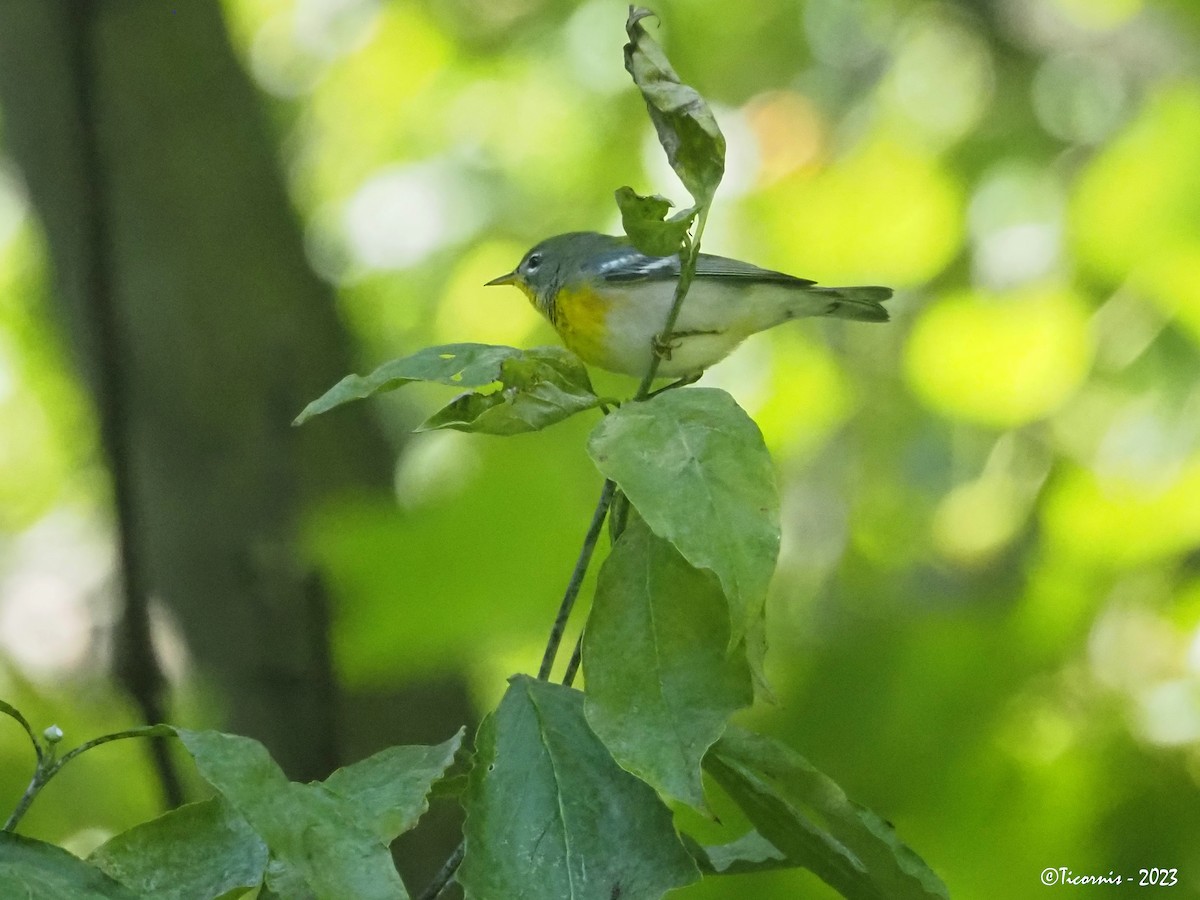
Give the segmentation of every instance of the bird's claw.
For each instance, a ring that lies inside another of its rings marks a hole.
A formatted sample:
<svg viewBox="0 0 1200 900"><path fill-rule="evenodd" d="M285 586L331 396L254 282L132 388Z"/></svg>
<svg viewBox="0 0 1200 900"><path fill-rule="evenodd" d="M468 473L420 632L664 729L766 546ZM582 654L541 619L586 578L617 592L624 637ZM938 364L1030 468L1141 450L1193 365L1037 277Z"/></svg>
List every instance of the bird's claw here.
<svg viewBox="0 0 1200 900"><path fill-rule="evenodd" d="M660 339L660 335L655 335L652 339L652 349L655 355L662 359L667 361L671 360L673 351L681 346L682 341L676 339L679 335L671 334L666 341Z"/></svg>

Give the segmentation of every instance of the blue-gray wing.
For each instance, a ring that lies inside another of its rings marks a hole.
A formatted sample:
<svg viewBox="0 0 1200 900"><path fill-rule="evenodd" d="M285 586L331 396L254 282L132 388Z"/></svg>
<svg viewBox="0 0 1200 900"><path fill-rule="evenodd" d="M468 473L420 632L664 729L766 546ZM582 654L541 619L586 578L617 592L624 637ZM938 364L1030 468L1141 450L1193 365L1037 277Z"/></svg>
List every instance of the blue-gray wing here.
<svg viewBox="0 0 1200 900"><path fill-rule="evenodd" d="M740 261L708 254L699 254L696 273L697 279L720 280L732 285L773 284L799 289L809 297L823 301L817 309L808 309L799 315L822 315L862 321L885 322L890 316L881 304L892 297L892 289L881 286L820 287L813 281L762 268ZM681 269L678 256L658 257L644 255L630 245L615 242L592 257L593 271L608 282L633 283L677 278Z"/></svg>
<svg viewBox="0 0 1200 900"><path fill-rule="evenodd" d="M679 256L660 257L648 256L629 246L615 249L598 262L598 272L606 281L623 283L678 278L680 270ZM813 285L813 281L766 269L733 259L702 253L697 260L696 277L735 280L760 283L775 283L801 287Z"/></svg>

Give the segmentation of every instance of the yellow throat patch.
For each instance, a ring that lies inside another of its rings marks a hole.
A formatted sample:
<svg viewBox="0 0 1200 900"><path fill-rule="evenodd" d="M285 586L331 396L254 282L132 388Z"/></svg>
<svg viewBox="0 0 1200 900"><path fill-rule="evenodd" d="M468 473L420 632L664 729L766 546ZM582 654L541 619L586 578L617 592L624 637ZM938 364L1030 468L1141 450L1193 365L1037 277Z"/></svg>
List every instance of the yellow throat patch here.
<svg viewBox="0 0 1200 900"><path fill-rule="evenodd" d="M603 365L607 356L606 341L606 322L609 304L603 296L588 288L571 289L563 288L556 293L548 309L541 308L535 293L522 283L520 286L534 306L546 316L559 334L565 346L585 361L597 365Z"/></svg>

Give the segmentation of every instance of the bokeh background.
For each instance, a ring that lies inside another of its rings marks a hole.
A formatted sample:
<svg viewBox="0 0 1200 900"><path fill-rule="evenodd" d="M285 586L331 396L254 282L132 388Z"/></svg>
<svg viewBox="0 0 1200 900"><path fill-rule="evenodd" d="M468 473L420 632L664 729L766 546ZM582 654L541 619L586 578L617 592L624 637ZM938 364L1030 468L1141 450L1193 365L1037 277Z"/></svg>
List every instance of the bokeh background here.
<svg viewBox="0 0 1200 900"><path fill-rule="evenodd" d="M394 741L439 741L492 708L512 672L533 670L600 483L582 448L590 420L515 439L409 432L446 394L416 387L290 430L290 417L338 377L436 342L475 341L535 345L554 339L517 291L482 288L539 238L566 230L619 228L611 191L624 184L684 201L621 62L626 6L613 0L268 0L2 3L0 13L0 359L0 696L74 741L134 724L156 702L175 723L230 728L262 738L295 777L309 779ZM885 283L897 289L890 326L811 321L754 338L704 379L733 393L759 423L777 460L786 534L769 609L769 671L778 701L744 717L789 742L897 827L961 899L1083 894L1101 888L1042 888L1037 877L1048 865L1090 875L1177 866L1180 896L1200 894L1200 9L1194 0L747 0L741 3L659 1L660 37L681 75L708 97L729 140L729 161L704 248L830 283ZM23 830L83 852L111 833L156 814L161 789L144 747L114 745L88 755L41 796ZM830 896L804 872L717 880L677 893L682 898ZM417 890L454 840L454 808L444 802L431 813L431 837L401 841L402 871ZM14 804L29 774L29 750L12 724L0 727L0 796ZM162 678L139 647L152 635Z"/></svg>

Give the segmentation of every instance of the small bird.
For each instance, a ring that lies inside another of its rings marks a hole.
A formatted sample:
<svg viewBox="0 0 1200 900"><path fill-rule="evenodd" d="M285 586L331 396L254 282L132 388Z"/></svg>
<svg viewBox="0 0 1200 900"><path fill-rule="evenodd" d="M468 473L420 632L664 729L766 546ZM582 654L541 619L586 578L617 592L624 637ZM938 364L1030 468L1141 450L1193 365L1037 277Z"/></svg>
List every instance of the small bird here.
<svg viewBox="0 0 1200 900"><path fill-rule="evenodd" d="M822 287L814 282L732 259L699 253L695 276L665 347L657 343L671 306L681 267L679 255L659 257L642 254L627 239L591 232L574 232L548 238L529 250L514 270L490 281L486 285L516 285L557 331L565 345L587 363L614 372L640 377L646 373L656 347L662 356L657 375L691 380L725 357L748 336L800 317L824 316L883 323L890 317L881 304L894 294L891 288L878 286Z"/></svg>

